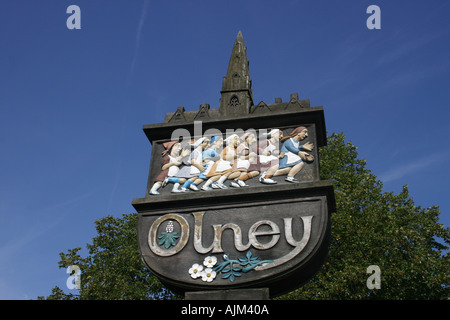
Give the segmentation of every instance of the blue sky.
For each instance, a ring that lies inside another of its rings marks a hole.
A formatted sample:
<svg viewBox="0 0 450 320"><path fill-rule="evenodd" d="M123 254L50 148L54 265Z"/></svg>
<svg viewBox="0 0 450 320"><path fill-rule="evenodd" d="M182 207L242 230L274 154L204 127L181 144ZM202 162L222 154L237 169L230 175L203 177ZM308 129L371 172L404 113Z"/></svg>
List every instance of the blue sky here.
<svg viewBox="0 0 450 320"><path fill-rule="evenodd" d="M367 159L367 167L384 182L384 191L400 192L403 184L408 184L416 204L424 207L439 205L441 209L441 223L450 226L448 193L450 145L449 117L450 113L450 2L445 0L417 1L346 0L342 1L164 1L48 0L42 1L4 0L0 5L0 299L32 299L49 294L56 284L66 291L66 271L58 268L59 252L86 245L96 234L94 221L108 215L120 217L122 213L135 213L130 200L144 196L146 186L151 147L142 130L142 125L162 122L166 112L174 112L179 105L195 111L202 102L218 108L222 78L226 73L231 50L238 31L242 30L249 60L255 102L273 103L276 96L288 100L291 93L298 93L300 99L310 99L312 106L324 106L328 132L342 132L357 146L361 158ZM81 8L81 30L68 30L66 8L73 3ZM373 3L381 8L381 30L368 30L366 8Z"/></svg>

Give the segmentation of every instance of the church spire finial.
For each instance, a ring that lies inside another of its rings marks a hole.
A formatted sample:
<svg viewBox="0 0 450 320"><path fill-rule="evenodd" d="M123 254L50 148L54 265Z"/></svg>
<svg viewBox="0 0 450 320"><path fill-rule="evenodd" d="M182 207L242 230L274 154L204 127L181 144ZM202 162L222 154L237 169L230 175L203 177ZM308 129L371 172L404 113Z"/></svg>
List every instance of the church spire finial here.
<svg viewBox="0 0 450 320"><path fill-rule="evenodd" d="M221 94L220 106L221 112L226 114L249 113L250 108L253 104L253 97L251 85L251 80L249 72L249 62L246 53L246 48L241 30L239 31L236 38L231 55L228 68L227 74L223 79Z"/></svg>
<svg viewBox="0 0 450 320"><path fill-rule="evenodd" d="M236 38L236 41L238 41L238 40L243 42L243 36L241 31L240 29Z"/></svg>

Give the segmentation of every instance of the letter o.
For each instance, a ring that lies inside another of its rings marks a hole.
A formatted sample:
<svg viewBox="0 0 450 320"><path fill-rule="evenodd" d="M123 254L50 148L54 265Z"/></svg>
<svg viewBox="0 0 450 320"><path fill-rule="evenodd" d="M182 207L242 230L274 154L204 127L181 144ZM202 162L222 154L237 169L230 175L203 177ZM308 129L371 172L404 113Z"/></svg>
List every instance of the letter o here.
<svg viewBox="0 0 450 320"><path fill-rule="evenodd" d="M160 217L155 220L150 228L148 235L148 244L150 248L156 255L163 256L171 256L177 253L182 250L185 246L189 238L189 225L186 219L181 216L177 214L167 214ZM181 227L181 233L179 242L173 247L169 249L162 249L157 243L157 231L161 223L169 219L177 221Z"/></svg>

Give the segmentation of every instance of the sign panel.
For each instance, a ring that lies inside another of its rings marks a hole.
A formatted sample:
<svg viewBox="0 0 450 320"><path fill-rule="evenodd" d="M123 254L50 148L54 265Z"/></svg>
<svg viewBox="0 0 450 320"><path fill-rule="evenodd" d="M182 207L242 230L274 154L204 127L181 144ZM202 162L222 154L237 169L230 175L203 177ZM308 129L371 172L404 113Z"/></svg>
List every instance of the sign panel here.
<svg viewBox="0 0 450 320"><path fill-rule="evenodd" d="M330 191L325 184L323 190L316 191L316 195L304 197L299 196L305 191L302 187L297 190L298 197L294 199L287 199L282 196L283 190L279 190L265 200L256 194L248 194L254 201L238 204L229 204L223 201L207 204L194 211L182 210L153 214L140 214L139 229L140 249L144 260L152 271L167 285L176 291L215 290L231 288L251 288L268 287L272 296L293 290L317 271L317 265L322 263L326 255L330 225L326 193Z"/></svg>

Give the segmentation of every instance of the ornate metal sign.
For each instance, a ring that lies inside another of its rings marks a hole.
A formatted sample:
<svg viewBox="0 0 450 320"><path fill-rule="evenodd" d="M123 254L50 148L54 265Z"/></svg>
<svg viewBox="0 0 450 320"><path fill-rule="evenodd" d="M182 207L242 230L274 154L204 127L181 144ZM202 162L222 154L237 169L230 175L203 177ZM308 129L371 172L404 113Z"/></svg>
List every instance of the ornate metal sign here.
<svg viewBox="0 0 450 320"><path fill-rule="evenodd" d="M254 106L245 45L239 31L232 53L227 75L223 80L219 109L213 109L203 103L198 111L186 111L181 107L174 113L168 113L164 123L144 126L144 131L152 145L152 153L146 197L133 200L133 205L139 214L138 238L141 255L147 266L167 286L176 292L250 288L269 288L270 296L275 296L294 289L309 280L319 269L326 257L331 229L329 216L335 209L333 188L331 182L320 180L317 148L326 144L326 132L322 107L310 107L309 100L298 100L298 94L292 94L288 103L277 98L274 104L260 103Z"/></svg>

